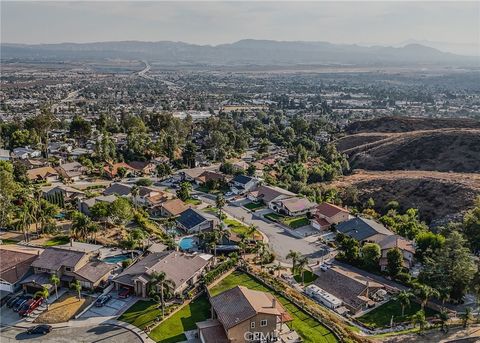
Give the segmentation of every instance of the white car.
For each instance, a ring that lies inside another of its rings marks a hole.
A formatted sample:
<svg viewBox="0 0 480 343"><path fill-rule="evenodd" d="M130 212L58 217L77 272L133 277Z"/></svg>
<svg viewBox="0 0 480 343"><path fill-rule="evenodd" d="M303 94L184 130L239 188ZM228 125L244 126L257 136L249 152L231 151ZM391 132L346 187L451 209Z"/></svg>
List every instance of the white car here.
<svg viewBox="0 0 480 343"><path fill-rule="evenodd" d="M324 264L320 266L320 269L323 271L327 271L330 267L330 266Z"/></svg>
<svg viewBox="0 0 480 343"><path fill-rule="evenodd" d="M234 195L234 193L232 192L228 192L224 194L226 195L225 196L229 197Z"/></svg>

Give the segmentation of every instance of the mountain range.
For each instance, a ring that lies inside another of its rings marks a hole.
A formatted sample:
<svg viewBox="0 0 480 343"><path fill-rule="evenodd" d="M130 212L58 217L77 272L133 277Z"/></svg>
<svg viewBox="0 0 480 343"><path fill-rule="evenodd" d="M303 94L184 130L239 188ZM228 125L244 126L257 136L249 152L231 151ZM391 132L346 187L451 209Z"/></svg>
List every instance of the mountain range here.
<svg viewBox="0 0 480 343"><path fill-rule="evenodd" d="M215 45L198 45L180 42L165 41L153 42L131 41L80 43L39 44L35 45L5 43L1 45L1 59L63 60L134 59L140 59L166 65L304 65L423 65L427 64L457 66L480 66L479 57L463 56L445 52L419 44L409 44L403 47L344 45L324 42L286 41L260 40L245 39L234 43Z"/></svg>

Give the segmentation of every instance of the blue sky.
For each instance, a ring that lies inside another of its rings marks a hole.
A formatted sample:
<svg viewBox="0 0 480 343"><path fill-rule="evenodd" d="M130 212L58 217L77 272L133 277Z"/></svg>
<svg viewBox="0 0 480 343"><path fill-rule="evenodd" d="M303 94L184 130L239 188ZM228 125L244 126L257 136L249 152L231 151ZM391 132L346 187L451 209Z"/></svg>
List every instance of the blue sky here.
<svg viewBox="0 0 480 343"><path fill-rule="evenodd" d="M246 38L286 40L325 41L340 43L395 45L410 40L446 42L472 46L480 44L480 2L332 2L258 2L254 1L242 2L225 1L207 2L196 1L158 2L123 1L91 2L1 1L1 42L30 43L86 42L101 41L134 40L155 41L164 40L181 41L200 44L212 44L227 43Z"/></svg>

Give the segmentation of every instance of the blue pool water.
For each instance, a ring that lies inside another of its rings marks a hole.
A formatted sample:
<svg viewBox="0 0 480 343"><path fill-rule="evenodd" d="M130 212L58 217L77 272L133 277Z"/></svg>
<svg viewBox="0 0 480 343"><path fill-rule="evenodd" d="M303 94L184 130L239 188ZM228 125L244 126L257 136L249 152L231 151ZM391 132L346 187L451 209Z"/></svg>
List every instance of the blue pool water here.
<svg viewBox="0 0 480 343"><path fill-rule="evenodd" d="M102 261L107 263L114 264L121 262L127 259L131 258L131 254L122 254L120 255L112 256L102 259Z"/></svg>
<svg viewBox="0 0 480 343"><path fill-rule="evenodd" d="M195 238L191 237L185 237L180 240L178 244L181 249L184 250L189 250L195 247L196 247L196 242Z"/></svg>

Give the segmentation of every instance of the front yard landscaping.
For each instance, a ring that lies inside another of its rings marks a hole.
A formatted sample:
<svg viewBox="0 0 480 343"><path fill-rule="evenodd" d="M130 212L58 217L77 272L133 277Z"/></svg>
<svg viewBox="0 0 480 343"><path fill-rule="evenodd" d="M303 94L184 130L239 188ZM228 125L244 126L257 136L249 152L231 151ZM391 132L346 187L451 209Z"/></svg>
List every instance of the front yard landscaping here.
<svg viewBox="0 0 480 343"><path fill-rule="evenodd" d="M196 206L201 204L202 203L201 200L197 199L190 198L185 201L185 203Z"/></svg>
<svg viewBox="0 0 480 343"><path fill-rule="evenodd" d="M311 270L306 270L305 269L303 279L304 277L304 284L307 285L311 283L316 280L318 276L310 271ZM299 273L295 275L294 278L298 283L302 283L302 275L303 274Z"/></svg>
<svg viewBox="0 0 480 343"><path fill-rule="evenodd" d="M68 236L57 236L47 240L44 244L43 242L43 246L48 247L60 245L63 245L69 243L70 240Z"/></svg>
<svg viewBox="0 0 480 343"><path fill-rule="evenodd" d="M293 318L293 321L287 324L293 329L302 337L304 342L318 343L327 342L337 342L337 340L333 334L329 330L316 320L303 311L298 307L282 296L276 293L272 290L264 286L247 274L237 271L235 271L209 290L212 296L219 294L238 285L244 286L250 289L273 293Z"/></svg>
<svg viewBox="0 0 480 343"><path fill-rule="evenodd" d="M153 301L139 300L134 304L117 319L126 322L135 326L141 329L145 328L148 325L152 322L159 316L161 316L161 308L159 308L158 303Z"/></svg>
<svg viewBox="0 0 480 343"><path fill-rule="evenodd" d="M209 302L206 295L204 294L187 305L182 308L177 312L162 322L151 331L149 335L151 338L157 342L166 343L172 343L184 341L186 340L185 331L194 330L196 327L196 323L208 319L211 315Z"/></svg>
<svg viewBox="0 0 480 343"><path fill-rule="evenodd" d="M305 216L294 217L290 217L275 213L269 213L265 215L264 216L264 217L270 220L281 223L293 229L295 229L309 224L310 223L309 219Z"/></svg>
<svg viewBox="0 0 480 343"><path fill-rule="evenodd" d="M265 205L263 203L259 202L258 203L254 202L251 202L244 205L242 206L252 211L256 211L257 210L265 207Z"/></svg>
<svg viewBox="0 0 480 343"><path fill-rule="evenodd" d="M35 321L35 323L44 323L48 324L61 323L66 322L72 318L78 313L79 313L90 304L94 299L90 297L83 297L79 300L75 294L67 293L62 295L59 299L49 306L49 309L42 313Z"/></svg>
<svg viewBox="0 0 480 343"><path fill-rule="evenodd" d="M236 220L232 219L226 219L222 222L224 222L232 232L238 235L245 235L245 237L250 238L257 238L262 237L260 233L256 230L251 233L249 227Z"/></svg>
<svg viewBox="0 0 480 343"><path fill-rule="evenodd" d="M410 307L405 307L404 315L402 318L401 311L401 306L399 301L393 299L356 319L365 325L372 328L376 328L389 327L392 315L394 323L406 322L410 320L411 316L421 309L421 305L413 301L411 301ZM435 316L438 312L429 308L425 308L425 314L427 318Z"/></svg>

